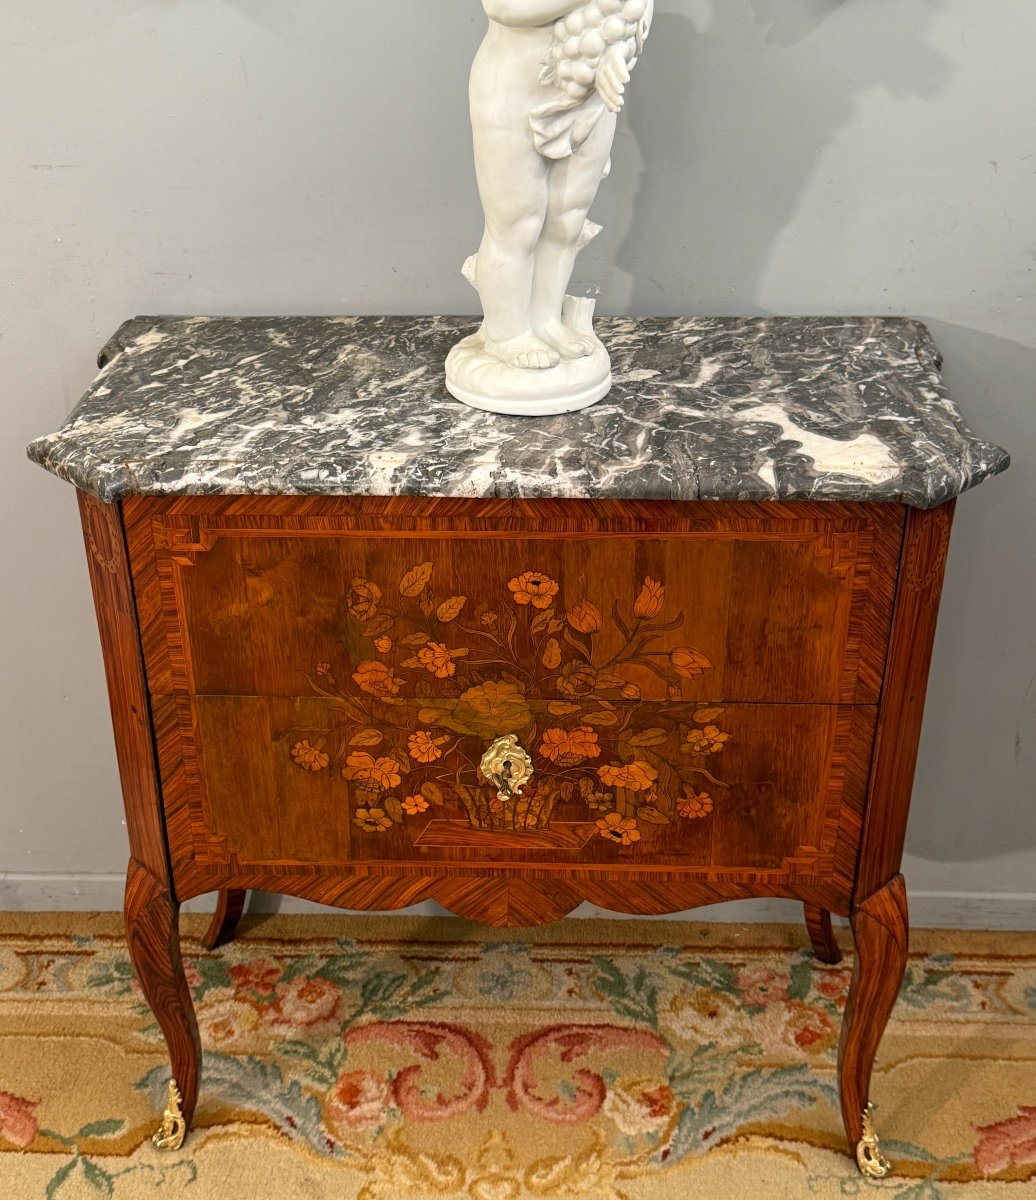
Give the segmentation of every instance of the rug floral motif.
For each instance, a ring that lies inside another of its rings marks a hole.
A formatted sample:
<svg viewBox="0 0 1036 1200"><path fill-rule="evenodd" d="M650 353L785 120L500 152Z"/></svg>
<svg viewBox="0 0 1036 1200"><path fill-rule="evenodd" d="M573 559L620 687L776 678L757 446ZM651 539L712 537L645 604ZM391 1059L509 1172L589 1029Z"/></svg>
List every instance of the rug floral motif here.
<svg viewBox="0 0 1036 1200"><path fill-rule="evenodd" d="M204 1081L195 1131L181 1152L163 1155L149 1145L170 1072L157 1026L139 995L114 918L23 919L0 942L0 1195L51 1200L167 1194L200 1199L276 1194L368 1200L509 1200L513 1197L826 1196L884 1195L900 1200L1036 1196L1036 938L996 934L994 953L973 935L919 935L875 1077L879 1129L896 1173L878 1185L861 1181L846 1152L837 1111L836 1048L851 970L815 963L796 928L569 921L536 933L502 936L450 921L277 917L256 925L233 946L209 954L189 940L186 959L205 1048Z"/></svg>

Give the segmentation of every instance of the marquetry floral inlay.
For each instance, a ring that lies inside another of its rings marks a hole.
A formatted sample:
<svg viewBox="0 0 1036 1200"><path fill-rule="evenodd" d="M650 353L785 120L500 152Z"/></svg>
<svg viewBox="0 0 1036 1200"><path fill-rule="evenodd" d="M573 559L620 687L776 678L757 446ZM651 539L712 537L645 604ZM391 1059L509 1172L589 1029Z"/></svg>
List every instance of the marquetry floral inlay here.
<svg viewBox="0 0 1036 1200"><path fill-rule="evenodd" d="M434 588L435 563L417 563L391 586L384 580L352 579L345 602L351 646L361 637L369 652L346 665L322 660L307 677L314 691L332 704L334 727L293 729L285 736L294 765L316 777L328 771L347 783L356 830L380 836L414 822L408 841L435 819L507 835L549 831L562 814L571 826L583 821L587 840L597 837L623 850L638 845L649 827L706 819L715 811L715 791L727 787L713 771L732 735L721 727L723 708L682 701L681 679L698 679L713 669L707 654L691 645L661 650L662 637L684 627L683 612L666 621L666 585L649 576L632 589L626 612L617 601L608 613L588 596L564 607L559 581L531 567L503 580L495 604L473 604L469 597ZM533 756L536 773L521 795L505 801L478 767L489 742L513 733ZM668 700L659 704L640 704L645 670L664 682Z"/></svg>

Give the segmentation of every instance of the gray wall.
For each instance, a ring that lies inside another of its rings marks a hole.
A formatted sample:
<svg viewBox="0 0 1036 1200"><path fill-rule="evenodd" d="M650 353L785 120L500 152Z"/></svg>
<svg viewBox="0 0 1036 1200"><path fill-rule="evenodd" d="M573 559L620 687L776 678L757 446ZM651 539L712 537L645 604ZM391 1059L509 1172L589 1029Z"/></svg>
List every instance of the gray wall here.
<svg viewBox="0 0 1036 1200"><path fill-rule="evenodd" d="M133 313L471 312L474 298L457 272L481 232L466 130L465 76L484 23L478 0L49 0L5 0L0 59L0 349L3 438L3 749L0 791L0 907L117 906L126 853L101 667L72 492L22 458L25 441L58 425L93 375L92 354L118 323ZM604 311L638 313L907 313L929 319L947 358L946 376L975 427L1015 452L1015 469L961 502L910 831L908 868L917 922L1036 927L1036 616L1031 512L1036 494L1036 296L1034 292L1036 132L1036 4L1020 0L660 0L656 31L617 141L615 171L594 214L607 228L581 264L582 282L600 284Z"/></svg>

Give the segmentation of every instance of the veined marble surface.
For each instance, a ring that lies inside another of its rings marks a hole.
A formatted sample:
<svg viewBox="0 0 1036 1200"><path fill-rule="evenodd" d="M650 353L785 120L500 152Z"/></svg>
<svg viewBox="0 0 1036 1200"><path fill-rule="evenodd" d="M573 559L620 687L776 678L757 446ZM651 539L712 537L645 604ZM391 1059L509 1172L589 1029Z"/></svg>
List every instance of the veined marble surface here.
<svg viewBox="0 0 1036 1200"><path fill-rule="evenodd" d="M546 418L505 417L473 411L448 396L442 367L450 347L477 324L465 318L141 318L126 323L101 353L102 372L59 432L32 442L28 455L47 469L109 503L129 495L292 494L739 500L821 499L901 502L932 508L1008 467L1008 455L972 434L941 384L939 355L924 325L907 319L801 318L604 319L598 328L614 359L615 386L608 399L582 413Z"/></svg>

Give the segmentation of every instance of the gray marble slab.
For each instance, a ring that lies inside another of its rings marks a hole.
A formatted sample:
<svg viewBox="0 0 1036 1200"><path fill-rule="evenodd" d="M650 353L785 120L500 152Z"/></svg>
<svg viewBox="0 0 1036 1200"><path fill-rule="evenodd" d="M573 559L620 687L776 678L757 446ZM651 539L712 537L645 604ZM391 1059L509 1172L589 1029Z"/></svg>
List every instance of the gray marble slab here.
<svg viewBox="0 0 1036 1200"><path fill-rule="evenodd" d="M1008 455L973 436L941 384L939 355L925 326L907 319L851 318L605 319L597 326L614 359L615 387L606 401L580 414L547 418L500 417L466 409L445 391L442 366L449 348L476 325L465 318L141 318L126 323L101 353L102 372L59 432L32 442L28 455L47 469L108 503L129 495L328 494L725 500L863 500L934 507L1008 467Z"/></svg>

